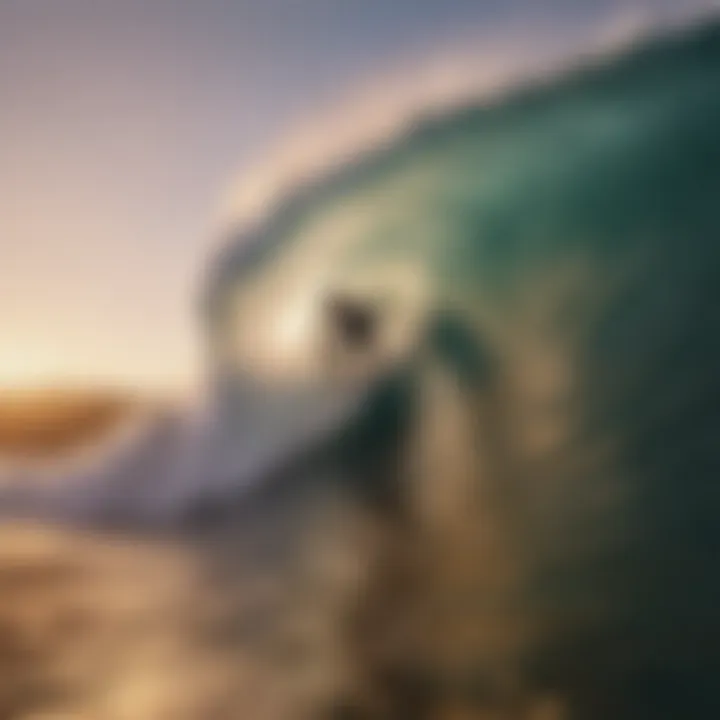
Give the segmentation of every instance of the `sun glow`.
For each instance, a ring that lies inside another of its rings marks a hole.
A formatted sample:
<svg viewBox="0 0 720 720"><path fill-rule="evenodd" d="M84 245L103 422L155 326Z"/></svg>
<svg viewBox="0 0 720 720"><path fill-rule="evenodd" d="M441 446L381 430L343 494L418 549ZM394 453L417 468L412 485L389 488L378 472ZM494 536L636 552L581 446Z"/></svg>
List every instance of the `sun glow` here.
<svg viewBox="0 0 720 720"><path fill-rule="evenodd" d="M80 359L61 352L53 352L50 348L6 347L0 350L0 401L14 390L21 392L59 388L86 390L90 388L97 390L140 391L154 393L169 393L173 396L184 396L195 391L198 381L197 374L184 373L184 368L153 367L149 364L135 365L129 364L118 370L104 368L102 364L90 358L81 362Z"/></svg>
<svg viewBox="0 0 720 720"><path fill-rule="evenodd" d="M11 348L5 347L0 352L0 388L11 388L31 386L50 381L56 377L63 374L61 360L49 352L31 351L21 348Z"/></svg>

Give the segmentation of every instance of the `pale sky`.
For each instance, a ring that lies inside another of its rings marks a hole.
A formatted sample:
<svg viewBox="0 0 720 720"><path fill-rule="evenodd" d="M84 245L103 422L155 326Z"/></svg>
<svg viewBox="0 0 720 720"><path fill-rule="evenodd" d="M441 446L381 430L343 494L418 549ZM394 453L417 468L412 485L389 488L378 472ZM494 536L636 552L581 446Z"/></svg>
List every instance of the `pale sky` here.
<svg viewBox="0 0 720 720"><path fill-rule="evenodd" d="M187 385L198 372L193 307L203 261L211 240L208 233L212 211L231 177L257 160L293 128L357 87L399 65L448 49L542 36L548 42L569 42L590 27L610 26L617 18L676 11L681 0L385 0L0 0L0 385L45 382L99 382L162 388ZM686 8L712 5L711 1L684 0Z"/></svg>

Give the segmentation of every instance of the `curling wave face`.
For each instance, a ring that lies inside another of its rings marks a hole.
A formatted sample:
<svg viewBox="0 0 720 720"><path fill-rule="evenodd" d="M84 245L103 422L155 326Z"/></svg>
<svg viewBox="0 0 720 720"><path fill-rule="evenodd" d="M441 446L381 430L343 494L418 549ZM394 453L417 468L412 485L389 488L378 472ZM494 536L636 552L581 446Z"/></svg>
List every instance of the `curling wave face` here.
<svg viewBox="0 0 720 720"><path fill-rule="evenodd" d="M11 718L59 708L74 717L152 719L447 718L622 720L718 717L720 583L717 579L720 358L715 308L720 306L717 194L720 187L720 27L716 22L683 35L658 40L550 83L420 122L406 135L298 188L279 201L262 223L240 227L211 270L203 309L211 384L206 411L157 426L106 472L68 479L62 487L7 486L0 504L10 514L65 521L70 544L56 540L20 555L34 572L0 563L0 630L8 636L0 694ZM59 621L38 640L22 611L32 596L40 613ZM85 623L87 655L76 655L77 617Z"/></svg>

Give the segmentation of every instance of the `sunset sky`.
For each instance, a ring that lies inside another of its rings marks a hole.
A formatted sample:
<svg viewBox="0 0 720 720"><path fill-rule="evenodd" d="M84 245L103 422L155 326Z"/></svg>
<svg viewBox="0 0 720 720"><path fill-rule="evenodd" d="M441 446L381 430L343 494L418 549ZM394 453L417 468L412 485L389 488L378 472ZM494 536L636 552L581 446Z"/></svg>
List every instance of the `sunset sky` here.
<svg viewBox="0 0 720 720"><path fill-rule="evenodd" d="M401 66L411 73L415 62L439 52L535 40L539 45L571 44L596 28L612 30L651 14L678 12L679 0L321 0L0 0L0 386L56 382L120 383L144 387L185 387L198 373L193 309L203 261L210 246L211 213L229 179L257 161L283 136L353 90ZM714 5L710 1L684 0L683 12Z"/></svg>

